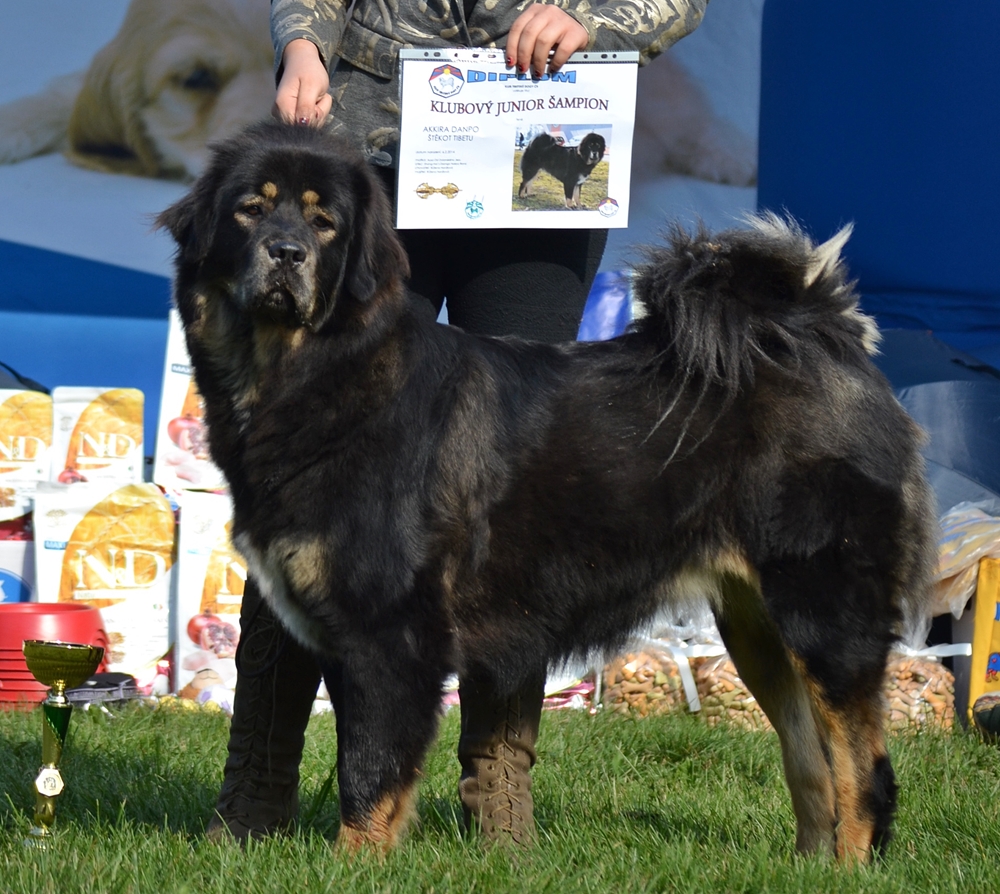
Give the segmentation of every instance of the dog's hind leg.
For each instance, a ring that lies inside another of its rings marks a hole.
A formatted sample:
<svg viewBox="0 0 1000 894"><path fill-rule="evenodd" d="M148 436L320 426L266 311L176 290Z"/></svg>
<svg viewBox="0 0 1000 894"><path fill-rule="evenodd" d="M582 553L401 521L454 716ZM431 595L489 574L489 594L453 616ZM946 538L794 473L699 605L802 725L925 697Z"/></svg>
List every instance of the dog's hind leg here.
<svg viewBox="0 0 1000 894"><path fill-rule="evenodd" d="M531 195L531 188L539 172L537 169L522 171L522 180L518 192L518 198L524 198Z"/></svg>
<svg viewBox="0 0 1000 894"><path fill-rule="evenodd" d="M839 860L864 862L887 845L896 804L896 787L885 741L883 683L893 618L884 580L831 545L806 558L777 561L760 568L760 590L745 585L726 599L719 624L741 674L782 736L787 776L799 822L799 847L815 851L830 841Z"/></svg>
<svg viewBox="0 0 1000 894"><path fill-rule="evenodd" d="M777 732L780 740L785 774L797 823L796 847L801 853L834 852L836 819L834 785L822 728L812 709L812 702L805 681L796 668L796 663L784 645L777 629L765 611L756 577L748 568L746 574L727 572L722 575L721 604L714 607L720 633L741 678L754 695Z"/></svg>
<svg viewBox="0 0 1000 894"><path fill-rule="evenodd" d="M347 644L340 656L342 675L336 719L338 739L338 776L340 795L341 822L337 846L353 851L366 846L387 849L397 842L411 818L419 769L437 729L445 670L439 641L428 646L428 638L405 627L394 635L383 630Z"/></svg>

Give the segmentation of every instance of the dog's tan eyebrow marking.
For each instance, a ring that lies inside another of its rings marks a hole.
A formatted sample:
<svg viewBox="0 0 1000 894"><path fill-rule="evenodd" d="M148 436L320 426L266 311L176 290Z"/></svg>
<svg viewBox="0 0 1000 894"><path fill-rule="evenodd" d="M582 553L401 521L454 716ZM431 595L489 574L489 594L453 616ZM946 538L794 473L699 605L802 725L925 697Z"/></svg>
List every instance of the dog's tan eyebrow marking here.
<svg viewBox="0 0 1000 894"><path fill-rule="evenodd" d="M272 200L278 196L278 189L277 185L269 181L263 184L260 190L261 195L265 198Z"/></svg>
<svg viewBox="0 0 1000 894"><path fill-rule="evenodd" d="M303 205L308 206L317 206L320 202L320 198L318 193L310 189L303 192L301 198Z"/></svg>

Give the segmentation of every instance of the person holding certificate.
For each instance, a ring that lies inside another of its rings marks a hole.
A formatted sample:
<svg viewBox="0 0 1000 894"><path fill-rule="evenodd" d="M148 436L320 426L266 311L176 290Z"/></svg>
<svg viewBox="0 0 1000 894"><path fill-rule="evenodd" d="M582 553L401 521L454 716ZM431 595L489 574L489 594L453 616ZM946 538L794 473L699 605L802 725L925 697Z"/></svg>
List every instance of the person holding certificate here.
<svg viewBox="0 0 1000 894"><path fill-rule="evenodd" d="M277 90L273 115L289 124L329 127L356 143L379 169L392 195L399 134L399 50L412 47L504 47L508 67L522 73L556 72L577 51L638 51L644 63L693 30L700 22L708 0L562 0L550 3L521 0L436 0L432 2L351 0L272 0L272 37L275 45ZM514 229L424 230L400 230L412 266L410 292L426 300L428 312L438 314L447 298L449 321L475 334L557 341L573 340L606 243L606 229ZM242 638L239 673L224 781L208 833L210 838L262 836L290 827L298 813L298 771L306 727L321 673L315 658L281 629L249 579L241 611ZM530 775L543 700L544 674L532 674L514 688L469 672L461 678L460 795L467 824L488 839L529 844L535 837ZM326 684L336 705L339 685L337 668L325 668Z"/></svg>

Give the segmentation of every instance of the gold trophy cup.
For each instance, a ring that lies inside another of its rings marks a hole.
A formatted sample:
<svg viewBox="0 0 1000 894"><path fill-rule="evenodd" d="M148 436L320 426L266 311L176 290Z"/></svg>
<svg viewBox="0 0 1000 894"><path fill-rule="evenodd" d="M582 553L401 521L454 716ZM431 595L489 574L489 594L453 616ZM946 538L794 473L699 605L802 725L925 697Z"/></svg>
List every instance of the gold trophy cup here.
<svg viewBox="0 0 1000 894"><path fill-rule="evenodd" d="M65 696L66 690L80 686L95 672L105 654L103 648L81 644L35 640L24 640L23 651L28 668L37 681L52 688L43 703L42 765L35 780L36 798L34 822L25 843L44 848L50 839L55 818L55 803L64 786L58 765L65 741L73 706Z"/></svg>

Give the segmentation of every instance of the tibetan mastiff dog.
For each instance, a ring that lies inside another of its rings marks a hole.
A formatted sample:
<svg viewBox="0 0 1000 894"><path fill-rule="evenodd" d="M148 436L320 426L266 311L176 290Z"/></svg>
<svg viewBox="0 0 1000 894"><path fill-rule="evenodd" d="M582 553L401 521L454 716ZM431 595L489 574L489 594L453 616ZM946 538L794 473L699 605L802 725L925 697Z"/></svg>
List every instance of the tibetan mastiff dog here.
<svg viewBox="0 0 1000 894"><path fill-rule="evenodd" d="M341 840L387 845L396 840L436 726L446 677L489 681L501 695L566 658L620 649L638 626L696 592L707 595L729 654L780 736L800 848L862 861L887 842L897 794L884 734L883 673L905 615L925 606L934 551L933 516L919 449L922 436L869 358L878 340L839 259L845 232L818 246L792 224L772 216L717 235L674 230L665 246L650 249L636 272L637 319L625 335L605 342L550 345L515 339L476 337L437 322L407 294L408 260L395 233L385 189L365 159L334 134L267 122L222 143L188 194L158 217L177 242L175 294L206 415L211 453L228 478L234 506L234 538L262 592L293 636L344 671L343 714L339 717Z"/></svg>
<svg viewBox="0 0 1000 894"><path fill-rule="evenodd" d="M582 207L580 196L581 186L604 157L606 143L603 137L595 133L588 133L576 148L562 145L551 135L544 133L536 136L524 151L520 162L522 177L517 196L522 199L529 195L532 184L541 171L547 172L564 186L565 207L573 209Z"/></svg>

